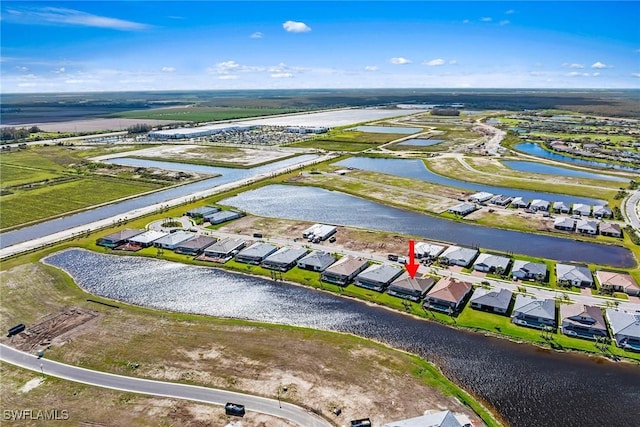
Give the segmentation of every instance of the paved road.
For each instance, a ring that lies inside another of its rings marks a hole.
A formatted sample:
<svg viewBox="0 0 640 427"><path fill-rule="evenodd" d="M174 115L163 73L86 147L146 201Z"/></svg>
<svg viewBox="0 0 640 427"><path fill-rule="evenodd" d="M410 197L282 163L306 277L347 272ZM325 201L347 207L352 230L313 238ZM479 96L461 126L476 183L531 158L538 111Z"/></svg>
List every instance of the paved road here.
<svg viewBox="0 0 640 427"><path fill-rule="evenodd" d="M628 221L631 225L634 228L638 231L640 231L640 212L639 214L640 206L640 190L637 190L628 197L624 206L624 210L628 219Z"/></svg>
<svg viewBox="0 0 640 427"><path fill-rule="evenodd" d="M137 393L196 401L218 405L224 405L228 402L243 404L246 410L258 412L286 419L305 427L329 427L334 425L311 412L295 405L277 400L211 388L128 377L80 368L45 359L39 359L34 355L19 351L0 343L0 359L5 362L47 375L72 381L100 387Z"/></svg>

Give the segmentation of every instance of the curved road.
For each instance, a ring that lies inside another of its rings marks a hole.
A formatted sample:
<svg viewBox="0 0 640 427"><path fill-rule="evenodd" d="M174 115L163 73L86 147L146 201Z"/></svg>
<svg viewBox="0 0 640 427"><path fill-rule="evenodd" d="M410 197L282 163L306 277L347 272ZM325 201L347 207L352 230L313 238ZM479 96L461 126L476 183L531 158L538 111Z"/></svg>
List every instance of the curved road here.
<svg viewBox="0 0 640 427"><path fill-rule="evenodd" d="M638 231L640 231L640 212L639 214L640 206L640 190L636 190L627 198L626 202L623 206L625 212L629 222L632 227Z"/></svg>
<svg viewBox="0 0 640 427"><path fill-rule="evenodd" d="M35 356L0 344L0 360L24 368L51 376L95 386L136 393L183 399L218 405L225 405L228 401L244 405L247 411L254 411L286 419L303 427L331 427L333 424L313 413L295 405L277 400L205 387L166 382L129 377L85 369L45 359L39 359Z"/></svg>

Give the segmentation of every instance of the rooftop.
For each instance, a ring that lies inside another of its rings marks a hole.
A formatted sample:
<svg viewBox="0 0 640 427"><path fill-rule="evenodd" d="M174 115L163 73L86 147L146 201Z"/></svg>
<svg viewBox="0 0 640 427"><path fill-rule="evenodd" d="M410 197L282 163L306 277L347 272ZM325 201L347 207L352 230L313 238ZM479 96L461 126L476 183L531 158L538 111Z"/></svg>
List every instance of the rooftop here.
<svg viewBox="0 0 640 427"><path fill-rule="evenodd" d="M356 276L356 280L364 280L376 282L385 283L389 282L393 280L397 277L402 274L402 270L392 266L375 264L370 266L365 270Z"/></svg>
<svg viewBox="0 0 640 427"><path fill-rule="evenodd" d="M471 283L458 280L452 277L447 277L440 279L428 293L428 296L442 300L456 303L460 301L464 296L472 287Z"/></svg>

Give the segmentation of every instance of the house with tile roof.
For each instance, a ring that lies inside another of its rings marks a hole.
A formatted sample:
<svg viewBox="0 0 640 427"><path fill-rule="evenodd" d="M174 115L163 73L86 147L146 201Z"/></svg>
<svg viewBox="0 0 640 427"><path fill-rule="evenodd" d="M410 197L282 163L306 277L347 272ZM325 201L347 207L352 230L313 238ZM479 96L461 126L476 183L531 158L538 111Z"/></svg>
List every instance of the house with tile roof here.
<svg viewBox="0 0 640 427"><path fill-rule="evenodd" d="M461 307L464 301L466 296L470 294L473 288L471 283L458 280L452 277L446 277L439 280L426 295L423 306L427 309L440 311L449 313L458 311Z"/></svg>
<svg viewBox="0 0 640 427"><path fill-rule="evenodd" d="M618 347L634 351L640 351L640 313L631 313L624 311L612 309L606 309L605 314L615 341Z"/></svg>
<svg viewBox="0 0 640 427"><path fill-rule="evenodd" d="M574 337L595 340L600 337L608 337L607 327L601 309L596 306L580 304L560 304L560 315L561 329L563 334Z"/></svg>
<svg viewBox="0 0 640 427"><path fill-rule="evenodd" d="M609 290L615 292L623 292L629 295L636 296L640 296L640 288L632 276L627 273L601 270L596 270L596 277L600 285L600 289Z"/></svg>
<svg viewBox="0 0 640 427"><path fill-rule="evenodd" d="M599 226L600 234L604 236L616 237L618 238L622 237L623 232L619 224L612 223L608 222L601 222Z"/></svg>
<svg viewBox="0 0 640 427"><path fill-rule="evenodd" d="M489 289L478 287L475 290L470 300L470 306L475 309L501 314L506 314L512 299L513 293L509 290L504 288L496 289Z"/></svg>
<svg viewBox="0 0 640 427"><path fill-rule="evenodd" d="M508 257L501 256L488 253L480 253L473 265L474 270L483 272L492 273L503 274L507 272L510 264L512 260Z"/></svg>
<svg viewBox="0 0 640 427"><path fill-rule="evenodd" d="M556 263L556 271L557 281L559 285L564 286L587 287L593 287L594 283L592 273L586 265L579 265Z"/></svg>
<svg viewBox="0 0 640 427"><path fill-rule="evenodd" d="M314 251L297 261L297 267L308 270L320 272L325 270L328 267L333 264L336 260L334 256L327 252L319 251Z"/></svg>
<svg viewBox="0 0 640 427"><path fill-rule="evenodd" d="M435 279L431 277L419 277L416 275L413 279L406 273L404 273L392 282L387 289L387 294L397 297L410 300L415 302L420 301L435 284Z"/></svg>
<svg viewBox="0 0 640 427"><path fill-rule="evenodd" d="M533 296L519 294L516 296L512 315L512 322L518 325L539 329L547 327L556 328L556 314L555 301L552 299L538 299Z"/></svg>
<svg viewBox="0 0 640 427"><path fill-rule="evenodd" d="M547 268L546 264L527 261L521 260L515 260L513 265L511 274L514 280L520 279L529 280L544 280L547 276Z"/></svg>
<svg viewBox="0 0 640 427"><path fill-rule="evenodd" d="M449 265L458 265L464 267L469 266L477 256L479 252L477 249L473 249L456 246L450 246L438 257L441 261Z"/></svg>

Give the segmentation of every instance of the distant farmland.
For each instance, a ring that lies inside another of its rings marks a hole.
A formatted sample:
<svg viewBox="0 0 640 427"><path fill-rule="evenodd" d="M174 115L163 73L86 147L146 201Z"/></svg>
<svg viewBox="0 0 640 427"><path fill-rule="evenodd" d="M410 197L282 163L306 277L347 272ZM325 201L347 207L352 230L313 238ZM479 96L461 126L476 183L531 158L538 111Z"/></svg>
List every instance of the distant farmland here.
<svg viewBox="0 0 640 427"><path fill-rule="evenodd" d="M173 108L166 108L146 110L137 110L115 113L109 117L117 117L135 119L146 119L173 120L193 122L201 122L227 120L292 113L301 111L300 109L284 108L236 108L214 107L177 107Z"/></svg>

